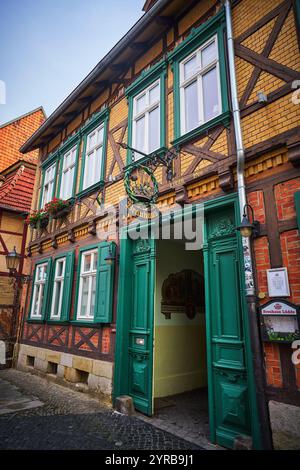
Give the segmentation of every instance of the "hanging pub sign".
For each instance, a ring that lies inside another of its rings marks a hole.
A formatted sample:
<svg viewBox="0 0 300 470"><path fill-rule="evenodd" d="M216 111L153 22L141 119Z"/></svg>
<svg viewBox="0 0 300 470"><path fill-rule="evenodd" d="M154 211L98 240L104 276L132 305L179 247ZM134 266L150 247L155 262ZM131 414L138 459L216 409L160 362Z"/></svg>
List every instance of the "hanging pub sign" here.
<svg viewBox="0 0 300 470"><path fill-rule="evenodd" d="M300 339L300 325L299 306L298 306L287 301L283 301L280 299L274 299L260 306L260 322L262 337L263 341L268 342L290 343L297 339Z"/></svg>

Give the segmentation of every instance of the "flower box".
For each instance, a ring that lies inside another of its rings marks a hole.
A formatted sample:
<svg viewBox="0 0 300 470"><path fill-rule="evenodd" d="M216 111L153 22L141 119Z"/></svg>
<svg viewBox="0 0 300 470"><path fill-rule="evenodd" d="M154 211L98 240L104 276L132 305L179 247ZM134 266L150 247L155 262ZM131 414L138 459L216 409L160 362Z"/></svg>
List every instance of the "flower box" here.
<svg viewBox="0 0 300 470"><path fill-rule="evenodd" d="M45 209L49 215L52 219L57 219L65 217L69 214L72 208L72 204L70 201L66 201L58 198L54 198L53 200L46 204Z"/></svg>
<svg viewBox="0 0 300 470"><path fill-rule="evenodd" d="M46 228L49 222L49 215L43 210L39 210L41 211L35 211L28 216L26 220L26 223L33 229L41 229Z"/></svg>

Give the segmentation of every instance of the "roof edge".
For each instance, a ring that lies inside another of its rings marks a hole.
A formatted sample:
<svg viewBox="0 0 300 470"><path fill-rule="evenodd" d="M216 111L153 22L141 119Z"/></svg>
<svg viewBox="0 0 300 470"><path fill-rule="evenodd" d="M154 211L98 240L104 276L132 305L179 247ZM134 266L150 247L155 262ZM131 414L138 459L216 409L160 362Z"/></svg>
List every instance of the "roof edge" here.
<svg viewBox="0 0 300 470"><path fill-rule="evenodd" d="M42 114L43 112L45 118L47 119L47 116L43 107L44 106L40 106L22 115L7 122L1 125L0 124L0 129L12 124L15 122L20 120L37 112L38 111L42 111Z"/></svg>
<svg viewBox="0 0 300 470"><path fill-rule="evenodd" d="M53 121L61 115L80 95L106 67L114 59L128 46L129 46L135 36L142 32L146 25L150 24L153 17L164 7L171 1L169 0L157 0L153 7L146 12L129 30L115 45L92 70L65 99L30 138L20 147L20 153L26 153L34 149L34 144L37 138L38 138L49 128Z"/></svg>

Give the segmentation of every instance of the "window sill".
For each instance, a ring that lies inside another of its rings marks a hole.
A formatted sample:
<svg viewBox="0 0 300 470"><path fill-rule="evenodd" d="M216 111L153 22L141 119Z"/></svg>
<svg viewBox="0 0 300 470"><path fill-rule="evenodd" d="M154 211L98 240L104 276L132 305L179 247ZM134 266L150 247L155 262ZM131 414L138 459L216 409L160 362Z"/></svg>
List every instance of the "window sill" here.
<svg viewBox="0 0 300 470"><path fill-rule="evenodd" d="M69 322L72 325L77 326L88 327L99 328L103 325L101 323L92 321L77 320L73 320Z"/></svg>
<svg viewBox="0 0 300 470"><path fill-rule="evenodd" d="M212 128L218 125L222 124L226 127L230 124L231 112L227 111L217 116L204 124L175 139L170 143L175 147L180 146L187 142L197 137L201 137L205 133Z"/></svg>
<svg viewBox="0 0 300 470"><path fill-rule="evenodd" d="M89 195L93 193L97 190L102 188L104 185L104 181L102 180L93 185L79 192L76 196L77 199L80 199Z"/></svg>
<svg viewBox="0 0 300 470"><path fill-rule="evenodd" d="M165 147L160 147L160 148L154 151L148 155L141 158L137 160L133 161L132 161L125 166L124 169L125 171L138 165L144 165L146 166L149 161L156 155L162 156L166 153L168 149Z"/></svg>
<svg viewBox="0 0 300 470"><path fill-rule="evenodd" d="M51 324L56 325L54 324L64 325L68 325L69 323L70 322L66 320L54 319L50 319L46 320L47 325L48 324Z"/></svg>
<svg viewBox="0 0 300 470"><path fill-rule="evenodd" d="M28 323L44 324L45 322L45 320L36 318L37 319L33 318L29 318L25 321Z"/></svg>

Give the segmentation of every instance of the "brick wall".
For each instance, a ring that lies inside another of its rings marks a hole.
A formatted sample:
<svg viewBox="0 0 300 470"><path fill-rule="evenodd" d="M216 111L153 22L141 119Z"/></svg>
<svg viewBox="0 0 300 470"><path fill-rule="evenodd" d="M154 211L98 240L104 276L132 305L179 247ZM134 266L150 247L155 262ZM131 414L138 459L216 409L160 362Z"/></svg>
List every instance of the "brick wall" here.
<svg viewBox="0 0 300 470"><path fill-rule="evenodd" d="M282 266L287 267L291 295L287 300L296 304L300 305L300 240L299 233L297 228L289 229L289 225L287 225L287 230L283 230L278 234L282 260ZM273 194L276 210L278 223L292 224L295 219L296 215L294 203L294 193L300 190L300 178L298 177L274 185L273 190ZM267 296L259 302L264 303L271 299L268 296L267 279L266 270L272 267L270 260L270 252L271 248L267 236L262 236L254 240L254 248L256 269L257 285L258 292L264 293ZM267 380L268 385L275 387L283 387L285 386L282 374L280 358L280 344L264 343L265 360ZM265 209L264 194L263 190L248 193L248 201L253 208L255 218L267 227L270 222L266 217ZM295 370L297 387L300 389L300 365ZM291 348L291 357L293 351Z"/></svg>

